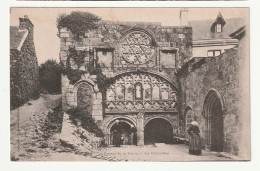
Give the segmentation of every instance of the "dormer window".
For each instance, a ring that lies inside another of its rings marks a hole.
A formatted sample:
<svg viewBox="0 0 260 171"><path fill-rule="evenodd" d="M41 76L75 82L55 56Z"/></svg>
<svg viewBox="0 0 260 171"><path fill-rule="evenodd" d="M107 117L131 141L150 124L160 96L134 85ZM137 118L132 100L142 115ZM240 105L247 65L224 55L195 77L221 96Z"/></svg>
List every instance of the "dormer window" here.
<svg viewBox="0 0 260 171"><path fill-rule="evenodd" d="M216 28L215 32L219 33L222 32L222 24L218 23L216 26Z"/></svg>
<svg viewBox="0 0 260 171"><path fill-rule="evenodd" d="M219 13L215 21L212 25L210 29L212 33L221 33L223 32L223 28L226 23L222 15L220 14L222 13Z"/></svg>

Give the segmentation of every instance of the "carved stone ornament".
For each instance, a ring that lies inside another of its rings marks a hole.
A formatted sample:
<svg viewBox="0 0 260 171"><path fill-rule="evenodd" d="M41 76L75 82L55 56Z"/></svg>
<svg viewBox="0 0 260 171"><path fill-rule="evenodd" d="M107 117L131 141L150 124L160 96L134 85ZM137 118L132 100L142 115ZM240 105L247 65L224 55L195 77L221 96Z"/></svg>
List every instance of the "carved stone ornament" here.
<svg viewBox="0 0 260 171"><path fill-rule="evenodd" d="M143 64L149 61L152 57L155 52L155 46L153 45L153 41L151 37L146 34L146 33L138 31L134 31L126 35L123 39L121 49L121 55L124 60L129 63L138 65Z"/></svg>
<svg viewBox="0 0 260 171"><path fill-rule="evenodd" d="M142 112L139 112L137 115L137 119L143 119L144 118L144 114L146 113Z"/></svg>

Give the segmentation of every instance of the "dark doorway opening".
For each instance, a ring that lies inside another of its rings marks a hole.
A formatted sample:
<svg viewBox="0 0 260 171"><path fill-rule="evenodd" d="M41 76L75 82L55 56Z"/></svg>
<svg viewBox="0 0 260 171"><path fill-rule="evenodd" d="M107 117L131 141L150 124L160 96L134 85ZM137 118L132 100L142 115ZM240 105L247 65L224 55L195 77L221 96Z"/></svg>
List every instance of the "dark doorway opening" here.
<svg viewBox="0 0 260 171"><path fill-rule="evenodd" d="M219 152L223 151L224 145L224 129L223 110L223 106L224 104L221 95L215 90L210 90L205 99L204 106L206 125L207 130L206 131L206 136L207 144L210 150Z"/></svg>
<svg viewBox="0 0 260 171"><path fill-rule="evenodd" d="M220 101L218 100L216 100L212 107L211 112L212 118L211 123L211 150L214 151L220 152L223 151L224 134L223 129L223 114Z"/></svg>
<svg viewBox="0 0 260 171"><path fill-rule="evenodd" d="M119 124L120 130L121 141L121 145L136 145L137 143L136 132L133 132L130 125L127 122L121 121L117 124ZM110 132L112 136L111 135L111 139L112 145L115 145L114 136L115 124L111 127Z"/></svg>
<svg viewBox="0 0 260 171"><path fill-rule="evenodd" d="M157 143L164 143L169 144L173 143L173 130L172 126L169 122L164 119L158 118L152 120L147 123L144 129L144 141L145 145L147 145Z"/></svg>

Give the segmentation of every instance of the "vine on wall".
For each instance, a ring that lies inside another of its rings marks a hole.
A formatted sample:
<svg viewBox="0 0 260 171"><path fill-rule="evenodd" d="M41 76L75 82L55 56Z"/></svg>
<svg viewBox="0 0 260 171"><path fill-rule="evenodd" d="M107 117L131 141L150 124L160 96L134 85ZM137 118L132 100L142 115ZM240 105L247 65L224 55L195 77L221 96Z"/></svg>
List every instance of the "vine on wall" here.
<svg viewBox="0 0 260 171"><path fill-rule="evenodd" d="M81 79L81 76L88 72L80 70L80 67L84 64L84 60L86 52L87 51L81 51L77 52L75 48L76 47L70 47L68 51L68 54L66 64L62 64L62 73L66 75L67 75L68 79L70 80L70 84L74 84ZM77 69L75 69L71 68L71 58L72 58L77 66Z"/></svg>
<svg viewBox="0 0 260 171"><path fill-rule="evenodd" d="M103 98L105 98L106 91L106 87L114 82L116 80L113 78L107 78L106 75L103 74L101 65L98 62L98 57L94 62L94 63L90 61L88 64L85 64L86 71L80 70L80 69L84 64L85 58L87 54L87 53L84 49L83 51L81 50L78 51L74 48L76 47L70 47L68 51L68 55L67 60L65 66L63 64L62 68L63 74L67 75L68 79L70 80L70 84L74 84L81 79L81 76L87 73L88 73L91 75L95 75L98 77L97 78L96 82L100 92L103 94ZM74 62L77 66L77 69L73 69L71 66L71 60L72 58ZM95 67L94 65L95 62Z"/></svg>

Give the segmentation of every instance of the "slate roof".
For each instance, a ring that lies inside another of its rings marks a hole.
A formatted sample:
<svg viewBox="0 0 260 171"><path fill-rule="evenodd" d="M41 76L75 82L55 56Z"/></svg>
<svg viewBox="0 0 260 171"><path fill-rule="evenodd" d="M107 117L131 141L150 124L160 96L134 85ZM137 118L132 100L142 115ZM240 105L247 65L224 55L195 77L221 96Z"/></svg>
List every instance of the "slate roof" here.
<svg viewBox="0 0 260 171"><path fill-rule="evenodd" d="M189 24L192 28L193 32L193 40L212 39L226 38L230 38L229 35L234 32L239 28L240 28L245 25L245 22L243 18L233 18L231 19L225 19L225 23L226 22L223 28L223 32L221 33L212 33L210 30L212 25L215 21L214 19L212 20L206 20L190 21Z"/></svg>
<svg viewBox="0 0 260 171"><path fill-rule="evenodd" d="M20 50L21 49L18 49L22 47L18 47L22 44L26 37L24 36L27 36L28 32L27 30L19 30L19 27L17 26L10 26L10 49L16 49Z"/></svg>

